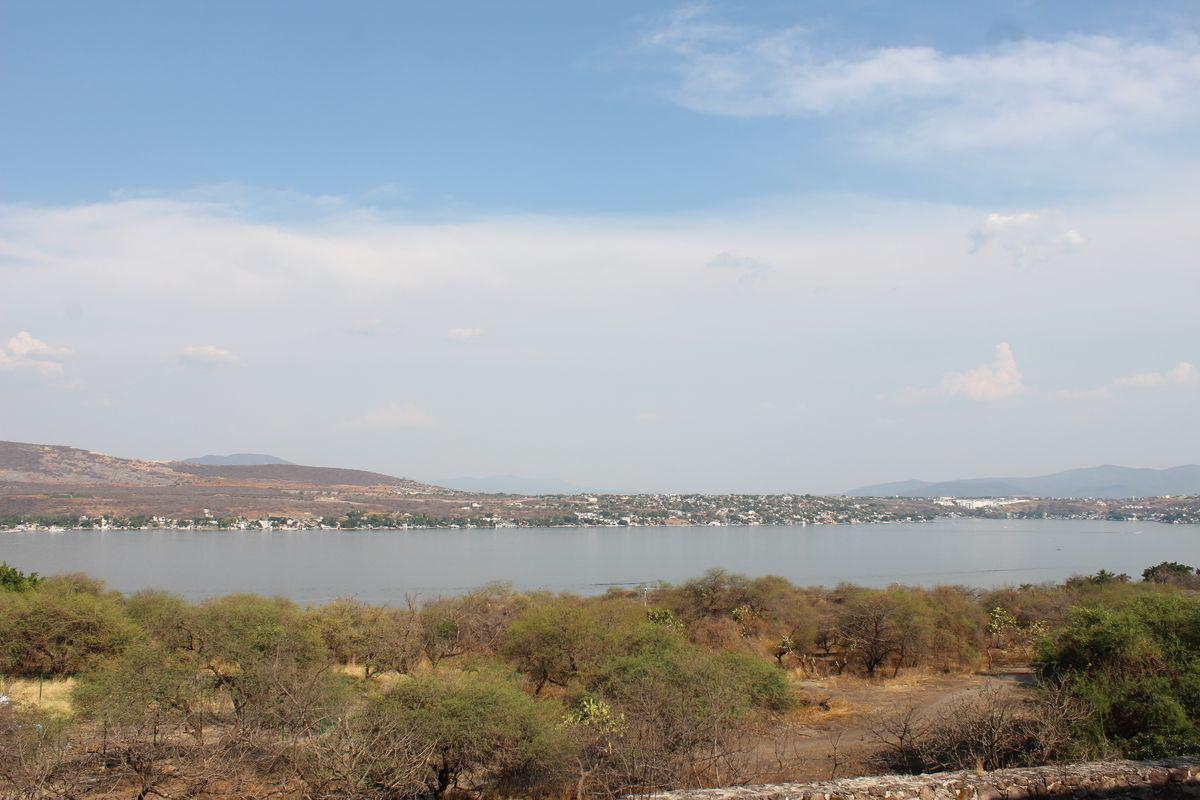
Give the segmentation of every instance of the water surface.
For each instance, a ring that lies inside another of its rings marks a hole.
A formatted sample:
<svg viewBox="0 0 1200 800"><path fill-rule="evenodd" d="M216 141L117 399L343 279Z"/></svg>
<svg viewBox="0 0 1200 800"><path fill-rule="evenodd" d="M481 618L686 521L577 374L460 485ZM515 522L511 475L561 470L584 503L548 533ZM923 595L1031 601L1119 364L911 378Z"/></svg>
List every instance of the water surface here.
<svg viewBox="0 0 1200 800"><path fill-rule="evenodd" d="M834 585L845 580L874 587L896 582L924 585L955 583L982 587L1057 580L1103 568L1138 576L1145 567L1166 560L1200 563L1200 526L1111 521L946 519L922 524L727 527L589 528L286 532L105 531L0 533L0 561L45 574L84 571L125 592L159 586L193 599L242 591L284 595L305 603L352 595L375 603L400 602L407 596L457 593L492 581L507 581L518 587L601 593L609 587L688 579L716 566L751 575L779 574L801 585Z"/></svg>

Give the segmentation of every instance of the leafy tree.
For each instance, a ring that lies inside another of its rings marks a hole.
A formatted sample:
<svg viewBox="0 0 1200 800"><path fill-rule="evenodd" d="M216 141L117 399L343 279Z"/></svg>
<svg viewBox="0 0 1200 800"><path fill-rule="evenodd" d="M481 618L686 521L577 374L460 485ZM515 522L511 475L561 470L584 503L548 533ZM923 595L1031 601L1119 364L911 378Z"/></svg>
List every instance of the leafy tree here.
<svg viewBox="0 0 1200 800"><path fill-rule="evenodd" d="M585 698L604 702L607 720L620 720L615 730L594 726L590 729L594 737L587 751L594 770L615 793L647 790L696 780L701 772L716 765L724 769L740 749L737 737L763 713L783 711L791 706L793 698L784 673L759 658L738 653L715 655L704 651L668 629L647 625L626 642L625 652L605 660L587 680Z"/></svg>
<svg viewBox="0 0 1200 800"><path fill-rule="evenodd" d="M188 650L193 649L193 634L195 607L179 596L164 591L151 589L132 594L125 602L126 615L152 640L168 648Z"/></svg>
<svg viewBox="0 0 1200 800"><path fill-rule="evenodd" d="M1142 574L1143 581L1158 584L1173 584L1193 588L1200 588L1200 570L1178 562L1164 561L1157 565L1145 569Z"/></svg>
<svg viewBox="0 0 1200 800"><path fill-rule="evenodd" d="M388 671L394 671L405 674L411 671L419 661L423 650L422 628L419 615L414 609L372 606L352 598L343 598L314 611L315 624L335 660L343 664L354 663L361 667L365 678L371 678Z"/></svg>
<svg viewBox="0 0 1200 800"><path fill-rule="evenodd" d="M526 791L562 780L570 763L573 743L568 730L559 724L560 713L556 706L530 697L510 678L493 669L477 673L426 674L401 683L366 707L357 724L382 743L402 742L415 744L398 749L383 747L394 756L383 763L370 764L374 785L389 785L397 774L413 781L410 785L396 787L398 797L442 796L453 787L504 792Z"/></svg>
<svg viewBox="0 0 1200 800"><path fill-rule="evenodd" d="M845 641L855 660L859 662L868 676L874 676L879 668L900 652L902 641L900 632L897 627L898 610L893 599L883 592L864 589L848 600L838 617L837 624L838 631Z"/></svg>
<svg viewBox="0 0 1200 800"><path fill-rule="evenodd" d="M65 676L77 674L111 655L121 652L133 635L133 628L125 618L119 595L106 592L98 582L69 577L43 579L37 587L25 591L0 593L0 671L27 676Z"/></svg>
<svg viewBox="0 0 1200 800"><path fill-rule="evenodd" d="M264 598L251 595L232 595L202 603L197 607L193 622L196 647L202 666L211 676L216 685L227 692L239 722L255 725L299 729L322 725L339 702L341 685L329 669L333 661L315 626L296 605L282 598Z"/></svg>
<svg viewBox="0 0 1200 800"><path fill-rule="evenodd" d="M539 597L515 619L509 629L505 655L515 659L519 670L529 676L534 683L534 693L539 694L547 683L563 686L577 674L585 660L596 657L604 631L592 608L575 596Z"/></svg>
<svg viewBox="0 0 1200 800"><path fill-rule="evenodd" d="M188 653L151 642L138 642L98 670L83 675L73 691L72 703L82 719L98 719L111 726L126 725L153 732L161 728L180 724L198 739L203 736L205 699L211 693L212 683L198 671L196 660Z"/></svg>
<svg viewBox="0 0 1200 800"><path fill-rule="evenodd" d="M20 592L36 588L42 580L37 572L24 573L5 562L0 562L0 590L16 591Z"/></svg>

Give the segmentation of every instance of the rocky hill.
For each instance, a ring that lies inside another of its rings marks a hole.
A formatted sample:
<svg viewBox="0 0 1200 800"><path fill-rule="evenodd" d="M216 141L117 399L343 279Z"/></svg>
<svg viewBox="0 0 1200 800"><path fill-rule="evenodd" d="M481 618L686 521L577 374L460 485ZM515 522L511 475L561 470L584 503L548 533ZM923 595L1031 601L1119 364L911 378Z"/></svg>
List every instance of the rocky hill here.
<svg viewBox="0 0 1200 800"><path fill-rule="evenodd" d="M255 486L274 485L292 488L379 487L416 493L445 493L445 489L411 480L361 470L305 466L285 463L246 465L214 465L177 461L155 461L121 458L71 447L0 441L0 486L149 487L226 484Z"/></svg>
<svg viewBox="0 0 1200 800"><path fill-rule="evenodd" d="M126 518L158 516L172 518L285 516L311 518L342 515L355 510L365 513L390 512L402 508L418 513L444 515L463 504L463 495L448 489L388 475L360 470L284 464L250 465L202 465L177 461L155 461L121 458L71 447L0 441L0 518L55 517L74 519L84 515L113 515Z"/></svg>
<svg viewBox="0 0 1200 800"><path fill-rule="evenodd" d="M169 486L189 482L190 478L172 467L170 463L119 458L71 447L8 442L0 442L0 486L32 485L43 486Z"/></svg>

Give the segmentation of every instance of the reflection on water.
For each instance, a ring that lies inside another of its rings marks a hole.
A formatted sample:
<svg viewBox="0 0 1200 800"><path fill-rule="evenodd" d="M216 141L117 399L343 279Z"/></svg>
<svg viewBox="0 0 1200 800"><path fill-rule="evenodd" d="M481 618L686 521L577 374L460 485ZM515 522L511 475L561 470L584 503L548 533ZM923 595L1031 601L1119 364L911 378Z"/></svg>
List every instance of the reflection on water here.
<svg viewBox="0 0 1200 800"><path fill-rule="evenodd" d="M456 593L491 581L509 581L517 587L600 593L609 587L687 579L715 566L752 575L779 574L799 584L833 585L846 580L867 585L959 583L980 586L1055 580L1104 568L1137 576L1145 567L1166 560L1200 563L1200 526L1080 520L955 520L920 524L811 526L516 529L347 532L241 532L125 531L0 534L0 560L45 574L83 570L124 591L161 586L191 598L242 592L285 595L306 603L353 595L371 602L399 602L408 594Z"/></svg>

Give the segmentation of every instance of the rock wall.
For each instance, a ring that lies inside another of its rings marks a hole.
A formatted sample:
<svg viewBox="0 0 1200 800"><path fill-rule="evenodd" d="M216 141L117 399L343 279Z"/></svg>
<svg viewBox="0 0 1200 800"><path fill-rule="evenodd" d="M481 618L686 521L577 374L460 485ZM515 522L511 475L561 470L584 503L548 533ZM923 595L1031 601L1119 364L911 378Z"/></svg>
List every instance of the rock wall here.
<svg viewBox="0 0 1200 800"><path fill-rule="evenodd" d="M1112 761L1001 770L990 772L954 772L913 776L895 775L843 779L811 784L783 784L665 792L651 796L657 800L879 800L884 797L899 800L1024 800L1028 798L1064 798L1087 797L1125 798L1200 798L1200 756L1156 761Z"/></svg>

